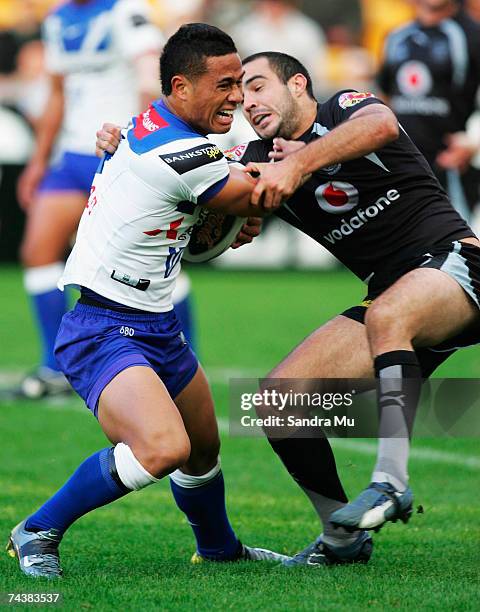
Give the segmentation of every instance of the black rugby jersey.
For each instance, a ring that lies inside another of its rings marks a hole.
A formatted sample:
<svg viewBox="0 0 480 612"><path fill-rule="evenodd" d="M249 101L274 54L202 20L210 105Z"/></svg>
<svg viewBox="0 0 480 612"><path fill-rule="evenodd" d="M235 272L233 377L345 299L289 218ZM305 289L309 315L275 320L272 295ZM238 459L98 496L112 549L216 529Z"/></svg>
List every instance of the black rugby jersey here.
<svg viewBox="0 0 480 612"><path fill-rule="evenodd" d="M416 21L394 31L386 39L384 62L378 75L378 84L389 97L389 103L402 125L432 166L438 153L445 148L444 138L446 134L464 130L466 121L475 109L476 93L480 83L480 25L460 11L457 15L432 27L426 27Z"/></svg>
<svg viewBox="0 0 480 612"><path fill-rule="evenodd" d="M361 158L320 169L276 211L276 215L313 238L327 249L362 280L366 280L374 271L400 266L425 253L433 246L474 235L472 231L452 206L426 161L406 134L401 129L399 138L376 152ZM382 103L371 94L351 92L338 92L326 102L319 105L315 123L299 140L308 143L324 135L364 105ZM236 146L226 152L227 156L244 164L250 161L269 162L268 154L273 148L272 140L258 140Z"/></svg>

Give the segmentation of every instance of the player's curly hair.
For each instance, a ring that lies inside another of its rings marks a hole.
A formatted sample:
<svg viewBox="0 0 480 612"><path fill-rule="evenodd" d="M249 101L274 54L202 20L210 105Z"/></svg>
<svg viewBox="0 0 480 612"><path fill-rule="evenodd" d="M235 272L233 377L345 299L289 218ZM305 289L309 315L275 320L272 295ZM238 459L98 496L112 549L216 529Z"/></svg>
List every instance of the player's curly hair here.
<svg viewBox="0 0 480 612"><path fill-rule="evenodd" d="M295 74L302 74L307 80L306 91L310 98L315 99L313 91L313 86L311 77L308 71L302 63L292 56L280 52L266 51L253 54L242 60L242 64L245 65L252 61L262 58L266 58L270 66L282 83L286 84Z"/></svg>
<svg viewBox="0 0 480 612"><path fill-rule="evenodd" d="M182 74L192 80L199 77L206 72L206 58L221 56L238 52L231 37L217 27L203 23L191 23L182 25L177 32L170 37L166 43L160 58L160 76L163 94L169 96L172 92L171 80L175 75Z"/></svg>

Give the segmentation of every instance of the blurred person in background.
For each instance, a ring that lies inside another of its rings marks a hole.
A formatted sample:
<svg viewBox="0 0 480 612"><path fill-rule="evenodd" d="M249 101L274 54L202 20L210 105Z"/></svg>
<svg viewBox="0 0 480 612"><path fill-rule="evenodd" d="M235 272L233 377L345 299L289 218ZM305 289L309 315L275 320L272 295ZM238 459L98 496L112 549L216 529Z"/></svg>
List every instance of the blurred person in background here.
<svg viewBox="0 0 480 612"><path fill-rule="evenodd" d="M3 3L0 12L0 261L16 261L18 248L22 236L24 224L24 216L18 207L15 194L17 181L31 153L33 142L31 118L22 105L21 100L27 101L30 108L34 109L44 104L41 87L40 98L30 87L26 87L28 79L32 76L43 83L43 71L36 60L43 53L39 47L40 31L33 0L20 0L14 4Z"/></svg>
<svg viewBox="0 0 480 612"><path fill-rule="evenodd" d="M415 0L416 20L390 33L386 41L383 63L378 75L378 83L403 127L424 155L456 208L466 220L470 217L471 210L478 199L478 178L469 165L479 148L479 143L474 141L466 131L466 124L476 107L476 97L480 82L480 25L470 18L461 8L460 0Z"/></svg>
<svg viewBox="0 0 480 612"><path fill-rule="evenodd" d="M306 66L315 81L325 58L325 35L319 24L301 11L302 2L298 0L259 0L254 3L252 11L237 24L231 28L232 35L238 42L241 56L245 57L258 52L267 50L283 52L294 56Z"/></svg>
<svg viewBox="0 0 480 612"><path fill-rule="evenodd" d="M208 21L206 13L206 0L176 0L173 2L170 0L150 0L153 21L160 26L166 36L172 34L184 23L201 22Z"/></svg>
<svg viewBox="0 0 480 612"><path fill-rule="evenodd" d="M370 89L374 75L374 62L373 57L368 50L359 45L354 32L347 24L338 23L326 29L327 43L327 50L324 67L324 78L328 85L329 93L333 93L342 89L357 89L361 91Z"/></svg>
<svg viewBox="0 0 480 612"><path fill-rule="evenodd" d="M95 129L99 117L114 115L119 123L123 123L158 94L158 54L164 37L149 21L148 7L140 0L71 0L61 4L48 15L43 25L46 63L50 82L50 92L44 112L37 122L36 142L33 154L18 183L18 199L27 214L27 223L21 247L21 258L25 269L24 282L31 299L41 337L42 355L40 366L22 381L15 394L34 398L69 390L69 385L58 367L53 351L57 331L67 305L64 295L56 286L64 267L64 257L85 205L98 161L95 155Z"/></svg>
<svg viewBox="0 0 480 612"><path fill-rule="evenodd" d="M374 59L377 67L380 61L385 37L391 30L404 24L408 21L414 18L414 11L413 0L360 0L363 26L363 46L370 52Z"/></svg>
<svg viewBox="0 0 480 612"><path fill-rule="evenodd" d="M480 0L465 0L464 5L464 7L466 11L470 16L473 19L480 22Z"/></svg>

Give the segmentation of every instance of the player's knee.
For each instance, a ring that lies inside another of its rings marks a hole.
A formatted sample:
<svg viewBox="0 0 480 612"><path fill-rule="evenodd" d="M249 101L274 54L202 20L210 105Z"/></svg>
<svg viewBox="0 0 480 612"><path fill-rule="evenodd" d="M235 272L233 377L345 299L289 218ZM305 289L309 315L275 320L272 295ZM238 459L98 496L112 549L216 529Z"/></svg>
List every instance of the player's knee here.
<svg viewBox="0 0 480 612"><path fill-rule="evenodd" d="M188 437L185 432L185 435L178 434L175 436L153 436L141 445L136 453L141 464L148 472L156 477L161 477L182 466L188 461L191 449Z"/></svg>
<svg viewBox="0 0 480 612"><path fill-rule="evenodd" d="M383 334L387 332L391 333L400 330L403 320L389 303L378 302L380 303L373 303L367 310L365 322L369 336Z"/></svg>
<svg viewBox="0 0 480 612"><path fill-rule="evenodd" d="M217 463L220 450L220 441L217 435L216 437L209 440L204 443L192 445L191 452L187 462L183 465L191 472L195 474L204 474L213 468Z"/></svg>
<svg viewBox="0 0 480 612"><path fill-rule="evenodd" d="M25 267L32 267L37 265L37 255L36 257L37 250L33 248L33 246L30 241L23 240L21 244L19 254L21 263Z"/></svg>

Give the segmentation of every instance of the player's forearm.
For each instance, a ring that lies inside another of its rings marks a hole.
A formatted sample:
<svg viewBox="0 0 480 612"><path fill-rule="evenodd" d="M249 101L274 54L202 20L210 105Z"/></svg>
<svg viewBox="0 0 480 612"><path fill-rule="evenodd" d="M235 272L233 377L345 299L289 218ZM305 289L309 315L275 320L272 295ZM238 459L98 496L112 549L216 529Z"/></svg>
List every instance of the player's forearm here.
<svg viewBox="0 0 480 612"><path fill-rule="evenodd" d="M321 168L359 158L381 148L391 142L397 139L399 132L398 124L392 112L391 117L382 112L359 116L346 121L324 136L316 140L297 152L290 156L290 161L295 163L301 169L303 176Z"/></svg>
<svg viewBox="0 0 480 612"><path fill-rule="evenodd" d="M248 218L249 217L263 217L271 213L273 211L267 211L262 208L262 206L254 206L250 204L251 192L242 196L234 200L217 201L213 203L213 201L206 205L206 207L220 212L225 214Z"/></svg>
<svg viewBox="0 0 480 612"><path fill-rule="evenodd" d="M33 160L44 162L48 161L53 145L61 127L63 119L64 99L63 88L57 83L52 86L51 94L48 99L45 111L39 121L36 136L36 141L35 150L33 156Z"/></svg>

